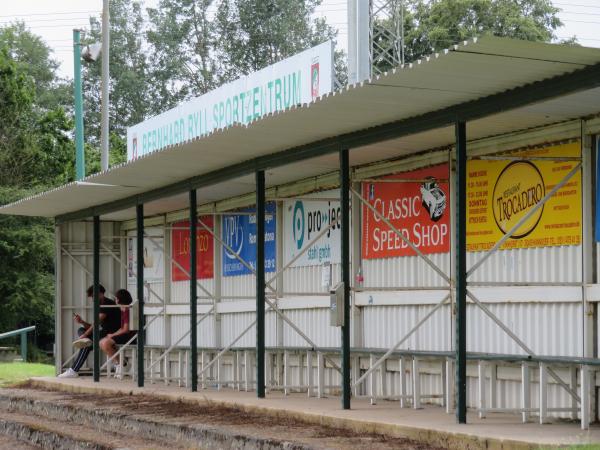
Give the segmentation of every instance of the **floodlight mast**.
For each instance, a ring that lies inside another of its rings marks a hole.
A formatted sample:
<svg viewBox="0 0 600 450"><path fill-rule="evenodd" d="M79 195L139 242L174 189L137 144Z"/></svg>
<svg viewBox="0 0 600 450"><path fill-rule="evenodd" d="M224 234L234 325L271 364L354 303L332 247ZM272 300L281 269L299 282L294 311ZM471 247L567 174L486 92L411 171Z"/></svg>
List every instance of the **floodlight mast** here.
<svg viewBox="0 0 600 450"><path fill-rule="evenodd" d="M101 113L101 168L103 171L108 170L109 162L109 73L109 0L103 0L102 29L102 55L101 78L102 90Z"/></svg>

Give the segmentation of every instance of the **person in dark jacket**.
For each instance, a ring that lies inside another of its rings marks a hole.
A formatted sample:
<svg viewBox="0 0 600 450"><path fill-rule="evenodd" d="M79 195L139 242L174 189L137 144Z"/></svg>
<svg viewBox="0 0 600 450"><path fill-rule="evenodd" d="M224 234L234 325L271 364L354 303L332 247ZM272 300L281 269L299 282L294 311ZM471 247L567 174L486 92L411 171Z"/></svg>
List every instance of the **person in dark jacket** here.
<svg viewBox="0 0 600 450"><path fill-rule="evenodd" d="M93 331L93 325L87 322L78 314L74 314L74 319L80 326L78 329L78 338L73 342L73 346L79 351L71 367L57 377L64 378L72 378L77 377L79 371L87 359L88 355L93 349L93 343L92 339ZM104 288L101 284L99 287L100 318L100 339L108 334L117 331L120 326L120 311L114 300L106 297ZM93 299L93 286L90 286L86 291L88 299Z"/></svg>

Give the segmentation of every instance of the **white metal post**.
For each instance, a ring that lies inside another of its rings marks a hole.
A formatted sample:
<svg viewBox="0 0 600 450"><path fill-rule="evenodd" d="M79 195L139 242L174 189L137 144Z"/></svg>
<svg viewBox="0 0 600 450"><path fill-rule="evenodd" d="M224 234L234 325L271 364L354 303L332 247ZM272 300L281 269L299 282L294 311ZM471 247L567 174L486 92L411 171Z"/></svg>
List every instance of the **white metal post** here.
<svg viewBox="0 0 600 450"><path fill-rule="evenodd" d="M291 384L290 381L290 360L289 353L288 351L284 351L283 360L284 358L284 395L288 396L289 392L289 387L287 387Z"/></svg>
<svg viewBox="0 0 600 450"><path fill-rule="evenodd" d="M314 383L313 366L313 352L309 350L306 355L307 373L307 396L311 398Z"/></svg>
<svg viewBox="0 0 600 450"><path fill-rule="evenodd" d="M497 407L497 365L494 361L488 364L490 373L489 398L489 406L492 410Z"/></svg>
<svg viewBox="0 0 600 450"><path fill-rule="evenodd" d="M547 367L545 363L541 362L539 365L539 423L543 424L547 415Z"/></svg>
<svg viewBox="0 0 600 450"><path fill-rule="evenodd" d="M352 359L352 378L353 392L354 396L358 396L359 391L359 387L358 385L354 383L360 376L360 356L354 356Z"/></svg>
<svg viewBox="0 0 600 450"><path fill-rule="evenodd" d="M325 369L324 354L321 352L317 352L317 376L318 380L317 393L317 398L324 398L324 383L325 379L324 375Z"/></svg>
<svg viewBox="0 0 600 450"><path fill-rule="evenodd" d="M529 420L529 410L531 406L530 387L530 369L528 364L524 363L521 367L521 388L522 402L522 406L524 410L522 413L522 422L525 423Z"/></svg>
<svg viewBox="0 0 600 450"><path fill-rule="evenodd" d="M408 406L406 375L406 360L402 356L399 360L399 381L400 385L399 389L400 393L400 408L404 408Z"/></svg>
<svg viewBox="0 0 600 450"><path fill-rule="evenodd" d="M576 391L578 386L577 381L577 368L574 364L570 368L570 386L572 390ZM579 405L577 399L571 396L571 403L572 411L571 416L572 420L578 420L578 411Z"/></svg>
<svg viewBox="0 0 600 450"><path fill-rule="evenodd" d="M373 370L369 376L369 384L370 404L374 406L377 402L376 379L376 374ZM375 355L371 354L369 357L369 361L370 367L374 366L376 359Z"/></svg>
<svg viewBox="0 0 600 450"><path fill-rule="evenodd" d="M486 413L485 411L486 407L485 397L486 383L486 363L483 361L479 361L478 366L478 389L479 409L479 418L486 418Z"/></svg>
<svg viewBox="0 0 600 450"><path fill-rule="evenodd" d="M590 417L590 401L589 390L590 386L589 379L589 367L583 364L580 369L580 376L581 398L580 404L581 408L580 416L581 424L581 429L585 430L589 429Z"/></svg>
<svg viewBox="0 0 600 450"><path fill-rule="evenodd" d="M109 0L103 0L102 27L101 85L102 96L101 101L101 171L108 170L109 164L109 70L110 48L110 37Z"/></svg>
<svg viewBox="0 0 600 450"><path fill-rule="evenodd" d="M246 350L245 352L244 350L244 369L245 373L244 377L245 385L245 391L248 392L252 389L251 382L252 371L251 362L251 356L250 352Z"/></svg>
<svg viewBox="0 0 600 450"><path fill-rule="evenodd" d="M446 413L450 414L454 413L454 368L453 360L448 358L445 363L446 365Z"/></svg>
<svg viewBox="0 0 600 450"><path fill-rule="evenodd" d="M386 367L386 362L385 362L380 365L379 372L379 384L378 382L380 396L385 399L387 395L387 389L386 376L387 372Z"/></svg>
<svg viewBox="0 0 600 450"><path fill-rule="evenodd" d="M417 357L413 357L412 366L412 373L413 395L413 409L421 409L421 395L420 378L419 361Z"/></svg>

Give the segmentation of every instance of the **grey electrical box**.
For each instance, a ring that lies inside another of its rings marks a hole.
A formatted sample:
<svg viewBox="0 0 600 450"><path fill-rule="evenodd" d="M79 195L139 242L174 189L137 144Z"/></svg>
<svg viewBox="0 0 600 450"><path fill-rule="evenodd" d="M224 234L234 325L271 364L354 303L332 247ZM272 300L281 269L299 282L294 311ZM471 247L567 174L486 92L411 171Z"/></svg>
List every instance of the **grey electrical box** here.
<svg viewBox="0 0 600 450"><path fill-rule="evenodd" d="M339 327L344 325L344 283L340 282L334 287L330 289L330 325L333 326Z"/></svg>

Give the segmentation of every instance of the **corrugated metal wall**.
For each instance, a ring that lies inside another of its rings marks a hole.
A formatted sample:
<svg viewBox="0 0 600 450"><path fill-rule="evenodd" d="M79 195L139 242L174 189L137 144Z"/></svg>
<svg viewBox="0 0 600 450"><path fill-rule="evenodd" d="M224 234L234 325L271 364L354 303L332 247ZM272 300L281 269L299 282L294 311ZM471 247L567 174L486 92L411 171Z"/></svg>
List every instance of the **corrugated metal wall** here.
<svg viewBox="0 0 600 450"><path fill-rule="evenodd" d="M61 310L57 317L60 322L56 324L58 344L60 348L60 357L58 363L62 364L74 354L72 343L77 334L78 325L73 319L73 314L80 314L83 319L91 323L93 319L93 305L91 300L87 298L86 291L93 282L92 274L93 270L92 240L93 236L93 222L70 222L60 226L60 243L61 253L59 265L61 276L60 290L61 302ZM109 253L111 252L119 259L121 255L120 224L112 222L102 222L101 226L100 283L106 288L108 296L112 296L121 286L122 275L124 271L117 260Z"/></svg>
<svg viewBox="0 0 600 450"><path fill-rule="evenodd" d="M436 305L420 290L411 291L401 299L393 295L394 288L442 288L448 283L418 256L362 260L363 289L374 288L360 293L375 299L371 304L358 303L353 327L359 336L356 343L359 347L386 350L397 342ZM504 298L484 299L487 308L538 355L582 356L583 346L581 295L571 296L567 301L560 289L546 286L532 298L517 287L502 287ZM583 250L580 246L571 246L504 250L496 252L468 280L473 283L579 283L582 278ZM319 347L340 347L340 329L330 326L327 290L322 284L322 266L290 267L283 273L281 290L285 294L279 300L283 313ZM255 319L255 276L243 275L199 281L211 293L220 288L221 299L215 312L198 326L198 342L201 347L224 347L230 345ZM468 306L467 351L491 353L525 354L514 340L473 303ZM451 305L444 305L399 348L417 350L448 351L453 348ZM72 310L84 311L85 302L79 298L91 281L71 259L62 255L63 280L68 281L63 289L62 339L64 352L70 351L70 340L74 332L70 314ZM147 344L159 346L176 342L189 328L189 315L179 307L157 318L147 331ZM266 346L308 347L307 341L271 310L266 317ZM82 247L71 247L76 259L91 267L91 223L73 223L61 227L63 242L81 242ZM498 406L520 407L520 385L517 367L506 367L499 373ZM189 302L189 281L151 281L151 287L172 307ZM120 286L120 269L112 258L102 255L102 273L114 275L103 282L111 292ZM442 379L439 371L427 369L420 377L424 392L442 393ZM552 383L549 387L549 404L569 404L568 394ZM452 259L449 253L427 255L444 273L449 274ZM469 406L476 406L477 390L474 366L469 366ZM255 345L256 329L252 326L232 348L251 347ZM386 376L392 393L397 393L399 376L391 360ZM294 385L305 379L305 369L299 370L296 355L290 375ZM329 367L326 371L326 384L339 385L339 374ZM467 253L467 267L473 266L486 252ZM103 234L118 235L119 226L103 223ZM331 285L340 281L340 265L333 263ZM212 300L203 298L206 294L199 290L199 304L212 304ZM165 248L170 248L170 233L165 233ZM184 347L189 345L189 336L179 344ZM129 281L128 288L135 292L134 280ZM114 242L113 251L120 251L120 243ZM158 299L151 295L150 302L158 304ZM284 220L278 220L277 227L284 227ZM537 390L532 386L534 405ZM227 375L231 377L231 368L225 368ZM279 268L288 261L278 261ZM354 223L353 228L360 228L360 223ZM292 232L283 228L282 234ZM171 271L166 267L165 276Z"/></svg>

